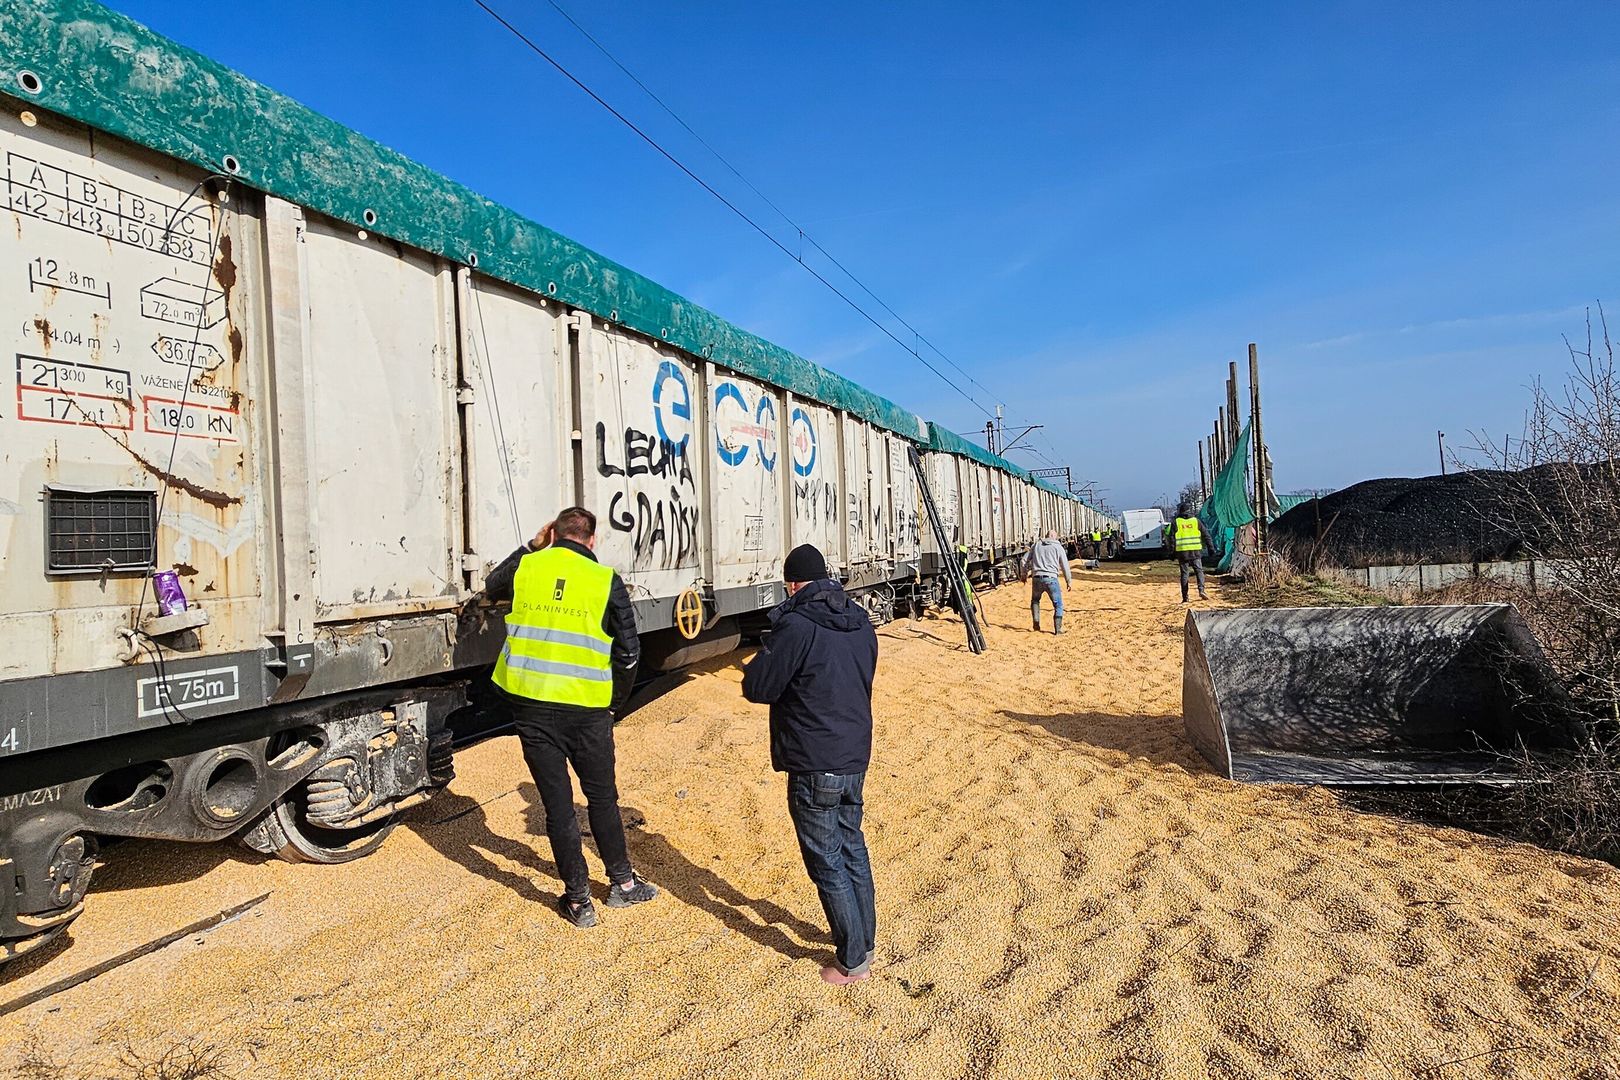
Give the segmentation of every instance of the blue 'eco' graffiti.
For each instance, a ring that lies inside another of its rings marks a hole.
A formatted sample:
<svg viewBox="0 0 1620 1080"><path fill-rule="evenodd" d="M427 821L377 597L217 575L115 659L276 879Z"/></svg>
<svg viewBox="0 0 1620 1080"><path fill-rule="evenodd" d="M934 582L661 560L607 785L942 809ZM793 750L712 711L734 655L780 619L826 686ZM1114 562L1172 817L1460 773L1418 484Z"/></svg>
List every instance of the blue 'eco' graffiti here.
<svg viewBox="0 0 1620 1080"><path fill-rule="evenodd" d="M802 477L809 477L814 471L818 454L818 442L814 426L808 413L803 408L795 407L792 411L790 419L790 441L793 452L792 456L794 473ZM808 457L804 462L799 461L800 449L808 447ZM802 424L804 432L802 436L798 433Z"/></svg>
<svg viewBox="0 0 1620 1080"><path fill-rule="evenodd" d="M673 417L690 422L692 413L690 392L685 375L677 364L666 360L661 363L653 385L652 398L655 423L658 434L663 441L672 445L679 452L683 452L690 437L690 432L683 433L677 441L670 435L665 424L663 411L665 390L668 383L673 381L678 389L678 396L672 394L668 409Z"/></svg>
<svg viewBox="0 0 1620 1080"><path fill-rule="evenodd" d="M762 394L755 412L755 422L759 431L756 438L761 463L767 472L773 471L779 455L772 453L768 457L765 442L766 433L774 431L777 420L776 408L772 399L768 396ZM769 412L769 423L768 427L765 417Z"/></svg>
<svg viewBox="0 0 1620 1080"><path fill-rule="evenodd" d="M717 435L719 430L719 416L721 403L729 398L735 400L746 417L747 413L746 401L739 387L733 383L726 382L716 385L714 397L715 425ZM747 455L748 447L745 442L732 449L723 438L716 438L716 448L719 456L726 464L734 466L741 464Z"/></svg>

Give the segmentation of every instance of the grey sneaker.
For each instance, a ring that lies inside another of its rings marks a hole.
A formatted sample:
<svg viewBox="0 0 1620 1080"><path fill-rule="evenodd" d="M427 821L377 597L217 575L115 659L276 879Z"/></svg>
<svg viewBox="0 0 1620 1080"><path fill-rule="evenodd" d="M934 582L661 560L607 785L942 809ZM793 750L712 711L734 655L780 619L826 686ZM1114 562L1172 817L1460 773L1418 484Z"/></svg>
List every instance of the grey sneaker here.
<svg viewBox="0 0 1620 1080"><path fill-rule="evenodd" d="M655 898L659 893L656 887L632 874L632 881L630 887L626 888L617 883L611 886L605 904L611 908L622 908L649 901Z"/></svg>
<svg viewBox="0 0 1620 1080"><path fill-rule="evenodd" d="M590 928L598 924L593 902L588 898L576 905L566 896L559 898L558 909L561 915L574 926L580 928Z"/></svg>

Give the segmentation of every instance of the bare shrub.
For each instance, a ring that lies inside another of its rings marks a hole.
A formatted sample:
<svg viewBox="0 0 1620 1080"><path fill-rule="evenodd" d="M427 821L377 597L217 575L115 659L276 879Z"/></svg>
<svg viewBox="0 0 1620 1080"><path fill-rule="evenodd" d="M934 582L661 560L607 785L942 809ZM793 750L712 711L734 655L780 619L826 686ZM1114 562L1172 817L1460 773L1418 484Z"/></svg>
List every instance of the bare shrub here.
<svg viewBox="0 0 1620 1080"><path fill-rule="evenodd" d="M1529 557L1549 560L1547 579L1533 589L1510 592L1570 694L1573 706L1574 745L1555 756L1516 753L1513 764L1531 782L1503 793L1494 810L1511 824L1510 833L1549 846L1614 861L1620 856L1620 588L1620 378L1602 306L1587 316L1584 348L1565 340L1572 366L1564 385L1555 389L1535 382L1522 436L1500 442L1481 437L1476 448L1491 467L1510 472L1516 495L1499 509L1524 539Z"/></svg>
<svg viewBox="0 0 1620 1080"><path fill-rule="evenodd" d="M212 1044L189 1041L169 1048L154 1056L145 1056L126 1046L119 1055L118 1061L124 1075L134 1080L231 1080L231 1075L224 1066L225 1052Z"/></svg>
<svg viewBox="0 0 1620 1080"><path fill-rule="evenodd" d="M1481 437L1477 449L1493 467L1513 471L1518 478L1516 496L1504 511L1512 515L1532 558L1558 560L1552 564L1551 588L1538 589L1525 606L1555 667L1596 722L1620 720L1620 379L1601 306L1596 332L1589 312L1584 350L1566 341L1573 368L1564 386L1554 391L1537 381L1522 436L1497 443ZM1538 482L1532 483L1524 470L1534 470Z"/></svg>
<svg viewBox="0 0 1620 1080"><path fill-rule="evenodd" d="M22 1048L21 1055L15 1063L17 1077L21 1080L71 1080L72 1075L68 1070L68 1066L58 1063L45 1048L43 1042L36 1036L30 1036Z"/></svg>
<svg viewBox="0 0 1620 1080"><path fill-rule="evenodd" d="M87 1064L73 1058L63 1061L56 1058L35 1035L27 1040L16 1063L17 1075L24 1080L232 1080L233 1074L226 1069L227 1051L206 1042L189 1040L155 1052L142 1052L127 1044L118 1051L111 1063Z"/></svg>

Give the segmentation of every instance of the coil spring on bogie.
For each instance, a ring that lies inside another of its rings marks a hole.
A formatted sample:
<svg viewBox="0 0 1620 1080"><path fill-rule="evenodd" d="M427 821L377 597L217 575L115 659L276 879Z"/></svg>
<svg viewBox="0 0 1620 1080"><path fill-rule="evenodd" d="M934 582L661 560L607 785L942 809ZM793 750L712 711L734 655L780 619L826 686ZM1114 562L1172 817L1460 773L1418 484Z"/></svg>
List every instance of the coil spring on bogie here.
<svg viewBox="0 0 1620 1080"><path fill-rule="evenodd" d="M884 585L864 592L859 599L874 627L880 627L894 620L896 592L892 585Z"/></svg>

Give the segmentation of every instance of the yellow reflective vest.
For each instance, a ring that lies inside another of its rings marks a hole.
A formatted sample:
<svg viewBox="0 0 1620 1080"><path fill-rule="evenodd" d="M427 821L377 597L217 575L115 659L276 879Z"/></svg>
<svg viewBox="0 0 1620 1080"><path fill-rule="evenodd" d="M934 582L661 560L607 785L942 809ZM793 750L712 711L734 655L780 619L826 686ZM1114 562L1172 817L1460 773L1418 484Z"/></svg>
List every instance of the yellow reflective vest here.
<svg viewBox="0 0 1620 1080"><path fill-rule="evenodd" d="M1200 522L1196 517L1187 518L1175 517L1173 534L1175 549L1178 553L1187 552L1203 552L1203 541Z"/></svg>
<svg viewBox="0 0 1620 1080"><path fill-rule="evenodd" d="M493 675L495 684L510 694L540 702L604 709L611 704L613 691L612 638L603 628L615 571L565 547L554 546L523 556L514 577L512 608L506 620L507 638Z"/></svg>

